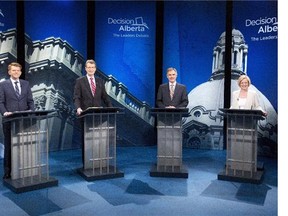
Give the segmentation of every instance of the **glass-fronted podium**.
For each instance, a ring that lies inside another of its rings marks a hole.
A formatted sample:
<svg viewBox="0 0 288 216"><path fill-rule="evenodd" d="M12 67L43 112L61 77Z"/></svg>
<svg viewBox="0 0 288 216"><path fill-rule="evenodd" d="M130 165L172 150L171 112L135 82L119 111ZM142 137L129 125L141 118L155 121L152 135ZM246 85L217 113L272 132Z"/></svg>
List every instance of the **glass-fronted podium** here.
<svg viewBox="0 0 288 216"><path fill-rule="evenodd" d="M169 177L188 178L188 171L182 163L182 118L188 115L188 108L156 108L151 110L151 114L156 116L157 122L157 164L152 166L152 168L150 172L150 176L155 177Z"/></svg>
<svg viewBox="0 0 288 216"><path fill-rule="evenodd" d="M116 123L117 115L123 113L123 109L119 108L111 107L104 108L92 107L87 109L81 114L80 118L82 119L84 126L84 161L83 168L78 169L78 172L85 180L90 181L102 179L122 177L124 176L124 173L119 171L116 164Z"/></svg>
<svg viewBox="0 0 288 216"><path fill-rule="evenodd" d="M262 111L258 110L229 109L228 109L219 109L222 115L226 117L227 121L226 136L226 164L224 170L218 174L218 180L229 180L234 181L256 183L260 183L263 173L263 168L260 166L258 166L257 157L258 124L258 120L263 119L264 117Z"/></svg>
<svg viewBox="0 0 288 216"><path fill-rule="evenodd" d="M11 128L11 179L4 179L3 184L13 191L19 193L58 185L58 180L50 176L49 163L49 117L55 116L55 112L53 110L49 111L31 111L15 112L11 115L3 118L3 123L10 124Z"/></svg>

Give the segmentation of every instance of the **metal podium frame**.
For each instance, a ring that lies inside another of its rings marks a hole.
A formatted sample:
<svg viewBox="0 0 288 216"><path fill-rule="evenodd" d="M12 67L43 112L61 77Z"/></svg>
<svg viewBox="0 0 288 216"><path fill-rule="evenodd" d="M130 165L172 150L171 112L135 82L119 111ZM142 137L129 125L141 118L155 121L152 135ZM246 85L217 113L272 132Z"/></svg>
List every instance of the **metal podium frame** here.
<svg viewBox="0 0 288 216"><path fill-rule="evenodd" d="M48 118L54 116L55 110L48 110L44 111L23 111L15 112L11 115L2 118L3 123L11 123L11 179L4 179L3 184L13 191L19 193L58 185L58 180L50 176L49 165L49 127Z"/></svg>
<svg viewBox="0 0 288 216"><path fill-rule="evenodd" d="M117 168L116 163L116 115L123 113L123 109L115 107L90 107L83 111L80 117L84 122L84 162L83 167L77 170L80 175L86 180L89 181L112 178L123 177L124 173L120 172Z"/></svg>
<svg viewBox="0 0 288 216"><path fill-rule="evenodd" d="M263 169L258 166L257 160L258 126L258 120L264 119L262 111L258 110L234 109L218 109L223 113L219 113L227 118L226 139L226 164L224 170L218 174L218 180L228 180L242 182L256 183L260 183L262 178L263 173Z"/></svg>
<svg viewBox="0 0 288 216"><path fill-rule="evenodd" d="M188 108L155 108L151 110L151 114L156 115L157 121L157 164L152 166L152 168L150 172L150 176L155 177L167 177L188 178L188 173L187 169L183 166L182 161L182 117L188 116Z"/></svg>

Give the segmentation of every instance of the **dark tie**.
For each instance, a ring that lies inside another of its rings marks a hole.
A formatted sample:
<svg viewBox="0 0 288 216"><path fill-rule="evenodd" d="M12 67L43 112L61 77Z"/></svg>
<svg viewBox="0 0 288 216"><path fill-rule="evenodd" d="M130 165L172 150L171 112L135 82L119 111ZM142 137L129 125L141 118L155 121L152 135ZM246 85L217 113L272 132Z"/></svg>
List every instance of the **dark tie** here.
<svg viewBox="0 0 288 216"><path fill-rule="evenodd" d="M91 88L93 96L95 95L96 88L93 78L90 78L91 84Z"/></svg>
<svg viewBox="0 0 288 216"><path fill-rule="evenodd" d="M17 84L18 84L18 81L13 82L15 83L15 91L18 98L20 97L20 93L19 88Z"/></svg>

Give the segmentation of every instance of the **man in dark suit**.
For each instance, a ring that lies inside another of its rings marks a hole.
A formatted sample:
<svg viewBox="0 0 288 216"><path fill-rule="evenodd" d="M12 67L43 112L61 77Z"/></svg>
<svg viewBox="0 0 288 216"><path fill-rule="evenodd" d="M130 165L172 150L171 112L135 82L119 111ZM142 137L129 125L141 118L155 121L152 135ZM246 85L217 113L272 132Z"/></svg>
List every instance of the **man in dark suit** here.
<svg viewBox="0 0 288 216"><path fill-rule="evenodd" d="M177 74L177 70L171 67L167 69L167 78L169 82L164 84L160 85L158 90L156 102L157 107L162 108L183 108L187 106L188 104L188 97L187 93L186 86L182 84L176 82Z"/></svg>
<svg viewBox="0 0 288 216"><path fill-rule="evenodd" d="M14 111L24 111L29 110L34 111L35 107L34 106L34 102L29 82L21 79L19 79L22 73L22 66L18 63L14 62L8 65L8 74L10 75L10 79L4 81L0 83L0 111L3 116L7 116L11 115ZM10 122L3 123L4 145L5 150L4 151L4 174L3 178L6 179L11 177L11 126Z"/></svg>
<svg viewBox="0 0 288 216"><path fill-rule="evenodd" d="M96 64L94 60L87 60L85 65L86 75L81 77L77 79L74 89L74 96L73 98L76 109L77 115L81 115L84 110L90 107L112 107L112 104L108 95L105 89L105 86L101 79L95 77L96 68ZM80 123L82 132L81 136L82 148L82 161L84 165L84 123L81 118Z"/></svg>
<svg viewBox="0 0 288 216"><path fill-rule="evenodd" d="M105 89L105 85L104 84L100 78L96 78L94 75L96 71L96 64L94 60L87 60L85 65L86 75L81 77L76 80L76 82L74 90L74 96L73 98L77 113L77 116L81 114L83 110L87 109L89 107L101 107L105 106L108 107L112 107L112 104L108 95ZM93 87L95 84L95 93L93 93L92 85Z"/></svg>

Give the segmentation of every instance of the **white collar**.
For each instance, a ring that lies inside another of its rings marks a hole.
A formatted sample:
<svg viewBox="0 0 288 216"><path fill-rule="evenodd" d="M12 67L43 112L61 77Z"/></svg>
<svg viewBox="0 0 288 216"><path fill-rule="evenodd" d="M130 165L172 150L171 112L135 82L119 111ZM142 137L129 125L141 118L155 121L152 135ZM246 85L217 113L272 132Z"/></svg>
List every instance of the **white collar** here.
<svg viewBox="0 0 288 216"><path fill-rule="evenodd" d="M15 80L11 78L10 79L12 83L18 82L19 84L20 82L20 80L19 79Z"/></svg>
<svg viewBox="0 0 288 216"><path fill-rule="evenodd" d="M90 80L92 77L95 81L95 77L94 76L90 77L87 73L86 77Z"/></svg>

